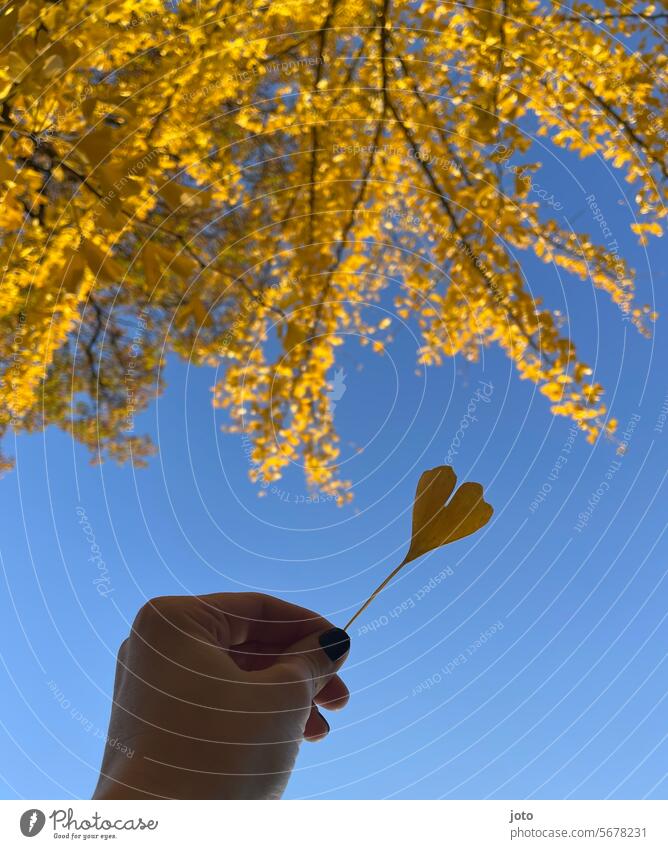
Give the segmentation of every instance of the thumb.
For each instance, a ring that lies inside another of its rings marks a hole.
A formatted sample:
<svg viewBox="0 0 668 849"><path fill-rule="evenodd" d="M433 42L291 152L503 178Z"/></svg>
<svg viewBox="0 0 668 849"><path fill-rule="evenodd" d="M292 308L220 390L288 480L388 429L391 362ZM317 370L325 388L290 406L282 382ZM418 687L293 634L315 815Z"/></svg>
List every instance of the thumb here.
<svg viewBox="0 0 668 849"><path fill-rule="evenodd" d="M315 697L334 676L344 663L350 648L350 636L341 628L334 628L324 632L312 634L289 647L278 657L272 671L274 679L279 678L285 683L308 683L311 689L311 698Z"/></svg>

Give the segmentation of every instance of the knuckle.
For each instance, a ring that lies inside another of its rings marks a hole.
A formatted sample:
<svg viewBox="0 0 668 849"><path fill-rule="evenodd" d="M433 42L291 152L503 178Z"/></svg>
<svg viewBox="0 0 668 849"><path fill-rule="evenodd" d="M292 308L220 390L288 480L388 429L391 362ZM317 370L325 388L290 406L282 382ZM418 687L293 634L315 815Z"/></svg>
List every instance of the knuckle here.
<svg viewBox="0 0 668 849"><path fill-rule="evenodd" d="M327 679L321 664L317 660L314 651L307 651L299 653L296 658L295 668L299 671L300 681L312 691L317 691L323 686Z"/></svg>
<svg viewBox="0 0 668 849"><path fill-rule="evenodd" d="M268 594L257 592L250 592L246 593L243 593L244 596L259 603L261 605L267 602L272 601L272 597Z"/></svg>
<svg viewBox="0 0 668 849"><path fill-rule="evenodd" d="M172 620L177 609L177 603L178 597L160 596L148 600L139 610L133 623L132 630L140 633L159 625Z"/></svg>
<svg viewBox="0 0 668 849"><path fill-rule="evenodd" d="M306 700L310 701L315 686L314 680L317 676L317 672L308 661L299 658L288 663L279 664L267 670L268 678L275 687L271 687L270 691L280 692L281 698L285 698L289 701L300 703Z"/></svg>
<svg viewBox="0 0 668 849"><path fill-rule="evenodd" d="M281 687L281 692L280 694L282 703L297 708L303 708L310 707L312 696L312 686L310 680L304 679L284 682Z"/></svg>
<svg viewBox="0 0 668 849"><path fill-rule="evenodd" d="M308 682L293 682L291 683L284 683L275 688L272 701L275 712L280 714L286 721L295 720L301 720L305 722L312 709L313 692Z"/></svg>

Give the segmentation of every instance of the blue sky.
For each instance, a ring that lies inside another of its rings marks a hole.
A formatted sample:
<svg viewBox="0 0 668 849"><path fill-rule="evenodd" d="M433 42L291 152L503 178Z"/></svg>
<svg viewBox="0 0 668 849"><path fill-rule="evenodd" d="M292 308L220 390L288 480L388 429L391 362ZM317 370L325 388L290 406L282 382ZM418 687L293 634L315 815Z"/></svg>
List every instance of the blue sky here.
<svg viewBox="0 0 668 849"><path fill-rule="evenodd" d="M11 441L18 468L0 483L2 590L0 773L3 797L85 798L95 784L109 710L115 654L138 607L150 596L167 594L259 590L311 607L341 625L405 551L415 484L422 470L444 462L466 409L476 408L452 461L459 478L481 481L496 513L485 531L412 563L351 629L352 649L345 675L353 695L348 709L331 717L332 732L324 744L304 746L287 795L292 798L664 798L668 789L666 766L666 521L668 426L661 417L668 395L668 326L663 315L651 342L638 336L606 297L546 264L522 260L533 290L565 315L582 356L593 366L622 432L630 425L628 451L620 458L606 439L591 447L565 420L551 417L548 401L518 376L498 350L488 348L476 365L457 360L416 375L414 338L403 331L383 358L349 340L339 351L346 387L334 413L343 438L345 474L355 482L355 501L342 510L329 503L308 504L300 469L291 470L276 492L258 499L240 437L221 432L222 415L210 405L214 372L169 361L166 394L136 423L158 439L161 451L146 471L114 466L90 467L86 452L57 430ZM594 192L626 258L638 269L639 300L666 314L665 251L660 239L641 249L630 232L632 188L602 163L547 152L539 179L564 206L556 215L581 230L597 233L584 198ZM99 592L100 565L89 558L98 552L107 570L106 596ZM480 388L492 384L488 402L480 399Z"/></svg>

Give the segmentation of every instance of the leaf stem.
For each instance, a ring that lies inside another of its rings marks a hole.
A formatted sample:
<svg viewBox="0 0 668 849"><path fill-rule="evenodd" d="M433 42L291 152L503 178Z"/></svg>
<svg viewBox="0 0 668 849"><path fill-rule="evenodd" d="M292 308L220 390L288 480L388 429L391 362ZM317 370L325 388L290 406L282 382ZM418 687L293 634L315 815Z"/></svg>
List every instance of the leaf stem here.
<svg viewBox="0 0 668 849"><path fill-rule="evenodd" d="M347 631L349 627L367 608L379 594L396 575L408 562L407 555L404 559L383 581L373 592L369 597L346 624L343 629Z"/></svg>

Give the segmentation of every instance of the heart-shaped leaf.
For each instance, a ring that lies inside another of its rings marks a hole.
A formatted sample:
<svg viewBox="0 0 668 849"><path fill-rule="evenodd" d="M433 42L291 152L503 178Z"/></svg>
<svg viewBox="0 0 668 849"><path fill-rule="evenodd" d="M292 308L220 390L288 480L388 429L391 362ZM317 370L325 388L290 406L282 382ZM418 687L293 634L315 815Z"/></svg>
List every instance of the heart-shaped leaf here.
<svg viewBox="0 0 668 849"><path fill-rule="evenodd" d="M451 466L439 466L423 472L418 483L413 510L412 533L409 549L403 561L388 575L346 625L346 629L371 603L382 590L406 564L437 548L470 535L484 526L493 514L493 507L483 500L483 487L478 483L466 482L454 491L458 479Z"/></svg>
<svg viewBox="0 0 668 849"><path fill-rule="evenodd" d="M459 487L452 498L448 501L454 490L457 478L451 466L439 466L423 473L417 487L413 513L412 539L409 551L404 562L407 563L436 548L467 536L482 528L489 520L493 513L493 507L484 501L482 486L478 483L466 482Z"/></svg>

